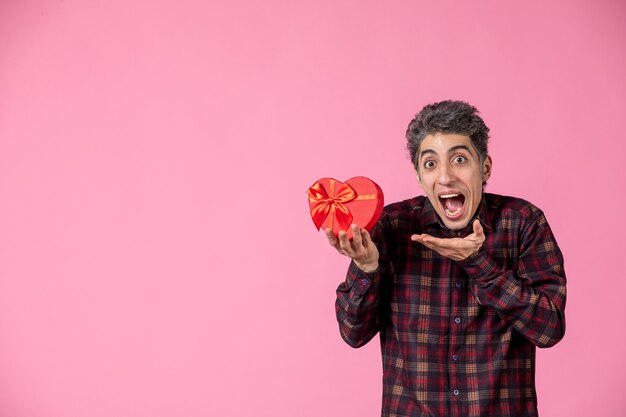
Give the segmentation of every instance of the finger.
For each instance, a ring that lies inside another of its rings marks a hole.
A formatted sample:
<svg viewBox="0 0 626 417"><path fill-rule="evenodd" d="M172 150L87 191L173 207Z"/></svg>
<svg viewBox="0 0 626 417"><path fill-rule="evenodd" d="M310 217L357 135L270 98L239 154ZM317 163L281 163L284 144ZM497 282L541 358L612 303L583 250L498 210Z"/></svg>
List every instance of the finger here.
<svg viewBox="0 0 626 417"><path fill-rule="evenodd" d="M348 256L352 256L354 253L353 247L352 247L351 243L347 237L347 233L344 231L339 231L338 233L339 243L341 248Z"/></svg>
<svg viewBox="0 0 626 417"><path fill-rule="evenodd" d="M351 224L352 235L353 233L352 245L355 250L363 246L361 234L359 230L359 226L355 224Z"/></svg>
<svg viewBox="0 0 626 417"><path fill-rule="evenodd" d="M366 229L360 229L361 238L362 238L363 245L366 249L371 245L373 244L371 237L369 233Z"/></svg>
<svg viewBox="0 0 626 417"><path fill-rule="evenodd" d="M340 248L339 241L330 228L326 228L328 229L325 229L325 234L329 244L339 250Z"/></svg>
<svg viewBox="0 0 626 417"><path fill-rule="evenodd" d="M421 243L432 249L438 249L436 248L445 249L452 249L456 247L461 239L457 238L439 238L428 235L425 235L422 239Z"/></svg>
<svg viewBox="0 0 626 417"><path fill-rule="evenodd" d="M411 235L411 241L423 242L426 237L430 235L424 234L415 234Z"/></svg>
<svg viewBox="0 0 626 417"><path fill-rule="evenodd" d="M338 243L338 239L337 238L332 231L332 229L328 228L324 230L326 236L330 244L334 246L336 242L337 243Z"/></svg>
<svg viewBox="0 0 626 417"><path fill-rule="evenodd" d="M421 237L420 238L423 243L427 243L436 244L440 241L448 240L450 239L443 239L437 238L433 236L427 234L423 234L419 236Z"/></svg>

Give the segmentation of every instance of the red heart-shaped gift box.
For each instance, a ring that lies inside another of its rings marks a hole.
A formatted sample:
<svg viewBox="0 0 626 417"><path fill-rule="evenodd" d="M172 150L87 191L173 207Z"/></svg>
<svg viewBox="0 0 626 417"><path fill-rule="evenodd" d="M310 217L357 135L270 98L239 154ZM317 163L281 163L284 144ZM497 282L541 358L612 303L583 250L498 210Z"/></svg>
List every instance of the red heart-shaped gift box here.
<svg viewBox="0 0 626 417"><path fill-rule="evenodd" d="M347 230L348 238L352 238L351 224L356 224L369 231L380 217L384 204L383 191L374 181L362 176L358 176L348 180L344 183L332 178L322 178L310 187L308 191L311 216L318 230L330 228L336 236L340 230Z"/></svg>

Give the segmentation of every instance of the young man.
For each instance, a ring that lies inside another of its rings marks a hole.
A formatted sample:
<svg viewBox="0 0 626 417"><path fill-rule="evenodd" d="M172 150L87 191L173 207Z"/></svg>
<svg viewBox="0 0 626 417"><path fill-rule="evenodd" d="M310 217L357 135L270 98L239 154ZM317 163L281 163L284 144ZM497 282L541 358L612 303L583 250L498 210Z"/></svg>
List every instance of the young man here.
<svg viewBox="0 0 626 417"><path fill-rule="evenodd" d="M353 224L354 239L348 240L345 232L339 232L338 238L326 230L329 243L352 260L345 280L337 289L336 312L342 338L351 346L359 348L380 332L383 367L383 389L382 416L472 417L495 416L523 417L538 416L535 386L535 348L553 346L563 337L565 326L566 281L562 255L542 211L525 200L486 193L482 189L491 175L492 161L487 152L488 129L474 107L460 101L442 101L425 107L410 123L407 132L408 145L419 183L426 195L389 205L370 233Z"/></svg>

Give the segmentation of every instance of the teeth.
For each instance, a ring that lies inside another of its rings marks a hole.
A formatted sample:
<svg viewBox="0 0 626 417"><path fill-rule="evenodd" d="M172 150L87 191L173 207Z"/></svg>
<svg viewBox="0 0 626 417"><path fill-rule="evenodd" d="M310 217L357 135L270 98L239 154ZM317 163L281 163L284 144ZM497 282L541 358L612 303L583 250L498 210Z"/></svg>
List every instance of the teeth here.
<svg viewBox="0 0 626 417"><path fill-rule="evenodd" d="M447 194L443 195L440 195L439 198L443 198L443 199L456 197L460 195L461 194Z"/></svg>
<svg viewBox="0 0 626 417"><path fill-rule="evenodd" d="M454 211L450 211L446 209L444 209L447 215L450 216L455 216L459 214L461 212L462 208L463 207L460 207Z"/></svg>

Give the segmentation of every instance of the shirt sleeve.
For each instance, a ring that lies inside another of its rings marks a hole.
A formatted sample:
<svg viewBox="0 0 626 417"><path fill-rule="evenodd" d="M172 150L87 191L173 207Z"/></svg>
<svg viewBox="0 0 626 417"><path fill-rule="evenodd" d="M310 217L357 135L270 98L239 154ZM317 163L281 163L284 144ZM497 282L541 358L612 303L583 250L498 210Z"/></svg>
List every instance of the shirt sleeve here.
<svg viewBox="0 0 626 417"><path fill-rule="evenodd" d="M379 300L378 291L380 284L380 267L377 271L368 274L358 268L352 261L345 281L341 283L337 290L337 298L335 308L341 336L351 346L357 348L362 346L372 339L379 330L379 317L378 312Z"/></svg>
<svg viewBox="0 0 626 417"><path fill-rule="evenodd" d="M553 346L563 338L565 327L566 279L563 264L563 257L545 217L540 211L522 231L520 249L516 270L507 270L496 263L488 254L487 250L483 248L466 259L457 262L471 277L471 288L479 304L486 306L496 311L500 317L509 323L535 345L541 348Z"/></svg>
<svg viewBox="0 0 626 417"><path fill-rule="evenodd" d="M337 296L335 306L335 310L341 336L346 343L355 348L361 347L371 340L381 328L381 284L388 270L387 263L386 246L382 238L382 218L372 229L371 235L380 253L379 268L371 273L367 273L362 270L353 262L349 265L345 281L339 285L336 292Z"/></svg>

